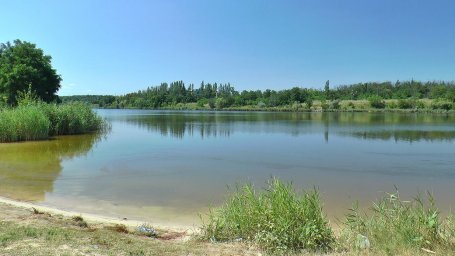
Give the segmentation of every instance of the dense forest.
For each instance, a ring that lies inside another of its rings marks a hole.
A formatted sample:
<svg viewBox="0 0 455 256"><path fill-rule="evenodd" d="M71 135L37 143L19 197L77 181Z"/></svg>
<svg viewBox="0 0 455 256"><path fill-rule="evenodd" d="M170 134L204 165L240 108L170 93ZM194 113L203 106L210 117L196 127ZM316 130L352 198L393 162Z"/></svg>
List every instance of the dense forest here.
<svg viewBox="0 0 455 256"><path fill-rule="evenodd" d="M270 108L282 106L291 106L297 104L303 104L310 108L315 100L324 103L330 102L329 108L337 108L338 101L349 100L368 100L373 108L386 108L385 100L394 99L398 101L396 108L411 108L418 107L418 99L432 99L438 102L438 106L432 108L453 109L455 100L455 82L434 81L429 82L412 81L382 82L372 82L338 86L331 89L328 80L323 89L317 89L296 87L282 90L248 90L238 91L229 83L208 83L202 82L197 89L193 84L185 85L184 81L165 83L136 92L120 96L101 95L67 96L60 97L63 102L76 101L84 101L98 106L102 108L146 108L150 109L165 108L171 108L191 103L197 108L225 109L246 106L253 106L259 108Z"/></svg>

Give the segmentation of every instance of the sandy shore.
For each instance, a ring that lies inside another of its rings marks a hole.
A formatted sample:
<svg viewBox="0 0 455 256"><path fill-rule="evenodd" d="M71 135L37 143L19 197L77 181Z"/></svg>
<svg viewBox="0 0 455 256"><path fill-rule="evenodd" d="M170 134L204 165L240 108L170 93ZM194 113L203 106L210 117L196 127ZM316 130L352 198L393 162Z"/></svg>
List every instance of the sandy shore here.
<svg viewBox="0 0 455 256"><path fill-rule="evenodd" d="M128 227L136 227L141 225L146 222L138 220L123 219L106 216L80 212L64 210L53 207L43 206L32 203L15 200L3 197L0 196L0 203L6 204L12 206L25 209L32 211L35 209L41 212L45 212L54 215L61 215L67 217L79 216L88 222L94 223L105 224L120 224L124 225ZM191 226L177 225L167 225L159 223L147 223L158 229L176 231L186 231L186 233L192 233L196 232L196 228Z"/></svg>

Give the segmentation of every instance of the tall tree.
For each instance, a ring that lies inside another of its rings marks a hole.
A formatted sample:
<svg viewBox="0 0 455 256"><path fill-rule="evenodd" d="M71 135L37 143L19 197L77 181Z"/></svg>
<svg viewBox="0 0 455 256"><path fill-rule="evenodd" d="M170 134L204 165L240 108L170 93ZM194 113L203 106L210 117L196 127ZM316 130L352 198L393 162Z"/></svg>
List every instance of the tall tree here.
<svg viewBox="0 0 455 256"><path fill-rule="evenodd" d="M6 99L9 104L15 104L18 92L27 90L30 85L35 94L44 101L49 102L57 99L56 93L61 86L61 78L51 64L51 56L44 54L43 50L36 47L36 45L29 42L19 40L15 40L12 44L8 42L0 45L0 94Z"/></svg>
<svg viewBox="0 0 455 256"><path fill-rule="evenodd" d="M324 91L326 98L327 99L331 98L330 97L330 83L328 79L325 84Z"/></svg>

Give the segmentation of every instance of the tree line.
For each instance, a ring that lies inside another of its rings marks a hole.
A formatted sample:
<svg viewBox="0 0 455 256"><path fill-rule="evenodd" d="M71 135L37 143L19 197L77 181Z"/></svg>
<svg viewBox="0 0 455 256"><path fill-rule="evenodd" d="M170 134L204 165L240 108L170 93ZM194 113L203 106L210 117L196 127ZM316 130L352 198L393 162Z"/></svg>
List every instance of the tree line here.
<svg viewBox="0 0 455 256"><path fill-rule="evenodd" d="M286 106L298 103L304 103L311 105L313 101L362 100L370 100L374 102L389 99L435 99L455 102L455 82L438 81L424 82L409 80L411 81L381 82L371 82L337 86L331 90L329 81L327 81L323 89L296 87L280 90L248 90L238 91L229 83L211 83L203 82L197 87L193 84L186 85L182 80L169 83L162 83L158 86L154 86L121 96L103 95L82 95L61 97L63 102L74 101L84 101L105 108L163 108L175 106L178 104L195 103L200 107L206 106L219 109L231 107L249 106L268 107Z"/></svg>
<svg viewBox="0 0 455 256"><path fill-rule="evenodd" d="M121 96L103 95L91 95L63 97L58 97L57 93L61 86L62 78L52 66L51 62L52 58L34 44L26 41L16 40L14 41L0 44L0 107L8 105L13 106L17 105L17 98L23 92L30 90L41 100L46 102L75 101L87 102L105 108L170 108L181 105L203 108L221 109L233 107L253 106L257 108L268 108L305 104L306 108L311 108L313 101L329 101L333 108L337 108L337 101L346 100L370 100L371 106L375 108L385 108L385 99L399 99L398 108L412 108L422 103L415 101L419 99L436 99L439 101L432 108L451 109L455 107L455 82L437 81L424 82L412 80L408 81L384 82L371 82L346 85L341 85L331 89L329 80L322 89L296 87L280 90L248 90L238 91L229 83L208 83L203 81L198 85L186 84L182 81L161 84Z"/></svg>

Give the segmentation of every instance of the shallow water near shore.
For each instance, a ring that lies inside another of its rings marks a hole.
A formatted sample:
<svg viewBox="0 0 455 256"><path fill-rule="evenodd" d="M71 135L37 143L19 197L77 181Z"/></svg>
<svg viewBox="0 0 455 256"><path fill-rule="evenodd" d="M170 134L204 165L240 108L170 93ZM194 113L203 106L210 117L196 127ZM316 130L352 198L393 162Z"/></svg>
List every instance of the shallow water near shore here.
<svg viewBox="0 0 455 256"><path fill-rule="evenodd" d="M383 113L274 113L252 112L190 112L135 110L96 110L111 123L113 128L109 133L59 137L46 141L0 144L0 196L76 211L168 224L190 225L199 223L198 213L206 212L208 206L216 206L223 202L229 191L228 186L250 182L261 188L271 176L292 182L298 188L311 189L316 186L320 191L326 213L331 219L340 218L356 200L362 206L367 206L384 192L393 192L396 186L404 198L428 191L433 193L440 208L449 213L455 202L455 117L443 115Z"/></svg>

